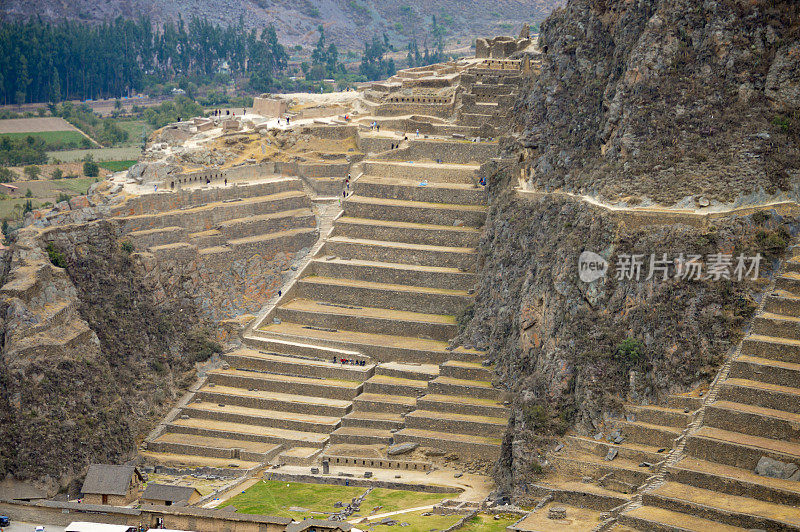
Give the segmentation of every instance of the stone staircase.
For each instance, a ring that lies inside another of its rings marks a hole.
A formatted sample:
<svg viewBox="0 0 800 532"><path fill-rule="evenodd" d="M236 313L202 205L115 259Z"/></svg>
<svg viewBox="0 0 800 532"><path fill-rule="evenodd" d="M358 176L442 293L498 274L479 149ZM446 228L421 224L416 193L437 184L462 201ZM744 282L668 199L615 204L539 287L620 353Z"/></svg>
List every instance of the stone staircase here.
<svg viewBox="0 0 800 532"><path fill-rule="evenodd" d="M497 456L509 413L492 383L493 369L484 366L485 351L448 345L458 331L456 315L473 300L478 240L486 215L486 191L477 185L478 164L462 164L452 161L481 159L497 151L497 144L415 138L394 152L399 161L385 155L365 160L329 236L272 308L245 332L243 348L223 355L223 367L209 372L204 383L147 444L141 455L153 463L242 471L268 461L303 466L318 460L321 451L344 458L384 457L387 445L410 441L466 457L490 459ZM125 221L137 245L156 253L159 246L195 245L202 255L220 247L235 248L241 238L254 238L289 219L305 224L307 200L295 180L276 180L268 186L262 183L235 201L222 200L211 210L204 204L174 209L155 216L128 213ZM410 462L386 460L388 467L409 467ZM217 209L232 210L221 220L214 218ZM443 164L429 158L443 149ZM412 467L429 467L417 461Z"/></svg>
<svg viewBox="0 0 800 532"><path fill-rule="evenodd" d="M373 455L391 443L413 441L424 446L456 451L466 456L485 456L499 453L498 429L506 427L508 412L499 402L499 392L491 386L492 370L481 365L486 353L462 347L452 349L447 341L457 334L456 314L472 301L475 275L476 248L485 216L486 191L476 185L477 165L384 159L367 159L361 164L364 172L353 184L353 193L344 203L342 216L335 221L333 233L268 318L244 336L249 347L288 356L317 357L330 363L344 359L375 365L337 427L330 435L331 454ZM442 144L415 139L412 148L421 154ZM474 149L474 143L447 143L449 149Z"/></svg>
<svg viewBox="0 0 800 532"><path fill-rule="evenodd" d="M752 330L742 342L741 349L726 366L727 374L722 373L704 405L701 420L689 429L682 452L664 468L663 478L642 493L642 501L619 516L621 525L638 530L800 530L800 472L788 479L764 475L766 468L761 459L773 460L769 468L785 477L800 467L800 329L797 325L800 314L800 257L795 250L792 257L784 262L783 271L775 280L774 288L765 297L762 311L755 317Z"/></svg>
<svg viewBox="0 0 800 532"><path fill-rule="evenodd" d="M611 511L631 502L639 490L666 460L682 432L702 405L702 398L686 395L671 395L664 405L626 405L623 419L608 424L603 430L592 436L568 435L563 443L547 456L552 469L544 480L530 486L529 494L535 498L547 497L554 504L566 508L568 518L572 515L580 515L585 519L598 523L610 517Z"/></svg>
<svg viewBox="0 0 800 532"><path fill-rule="evenodd" d="M362 390L364 383L374 372L374 365L356 366L336 364L317 359L282 355L244 348L223 355L225 365L220 369L210 371L205 382L196 392L190 402L180 409L179 415L167 424L162 434L148 442L144 457L163 464L249 469L274 458L279 462L301 464L313 459L328 441L329 435L339 427L343 416L352 409L353 400ZM285 456L280 451L290 448L294 451Z"/></svg>

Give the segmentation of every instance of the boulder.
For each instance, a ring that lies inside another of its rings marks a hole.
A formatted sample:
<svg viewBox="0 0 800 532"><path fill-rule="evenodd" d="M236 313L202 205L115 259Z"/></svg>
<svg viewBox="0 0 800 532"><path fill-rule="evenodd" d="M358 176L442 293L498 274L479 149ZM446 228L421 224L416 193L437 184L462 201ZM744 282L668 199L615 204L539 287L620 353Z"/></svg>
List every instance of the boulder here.
<svg viewBox="0 0 800 532"><path fill-rule="evenodd" d="M764 456L762 456L758 462L755 469L755 473L762 476L780 479L786 479L796 481L800 481L800 467L796 464L788 462L784 462Z"/></svg>
<svg viewBox="0 0 800 532"><path fill-rule="evenodd" d="M389 447L386 453L390 456L395 456L409 453L418 447L418 444L414 442L406 442L395 445Z"/></svg>

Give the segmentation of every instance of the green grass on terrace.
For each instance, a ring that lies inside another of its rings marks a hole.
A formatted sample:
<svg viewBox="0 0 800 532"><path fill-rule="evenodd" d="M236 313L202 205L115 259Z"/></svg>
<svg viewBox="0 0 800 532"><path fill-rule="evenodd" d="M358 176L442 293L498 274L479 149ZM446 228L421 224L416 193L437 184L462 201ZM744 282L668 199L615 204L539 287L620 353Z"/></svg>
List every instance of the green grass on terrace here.
<svg viewBox="0 0 800 532"><path fill-rule="evenodd" d="M347 504L350 500L363 494L367 488L361 487L295 483L276 481L261 481L242 493L226 501L221 507L232 505L241 513L273 515L292 518L299 520L305 517L325 518L325 513L333 513L337 511L333 506L337 501ZM361 514L367 516L375 506L383 506L377 513L382 513L435 504L444 499L456 497L457 493L434 494L409 491L384 489L380 488L372 491L361 506ZM305 512L288 511L289 507L305 508Z"/></svg>
<svg viewBox="0 0 800 532"><path fill-rule="evenodd" d="M102 162L98 163L100 167L104 168L112 172L116 172L126 170L138 162L134 160L123 160L121 161L110 161Z"/></svg>

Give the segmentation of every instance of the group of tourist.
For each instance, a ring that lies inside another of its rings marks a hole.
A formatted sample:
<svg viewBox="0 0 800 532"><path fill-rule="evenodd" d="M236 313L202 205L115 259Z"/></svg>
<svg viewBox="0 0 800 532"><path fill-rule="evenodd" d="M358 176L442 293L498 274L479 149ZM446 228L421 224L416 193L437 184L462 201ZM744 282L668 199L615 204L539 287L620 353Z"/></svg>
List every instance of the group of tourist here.
<svg viewBox="0 0 800 532"><path fill-rule="evenodd" d="M366 360L358 360L342 358L337 358L335 355L333 358L333 363L336 364L338 363L344 365L350 365L366 367Z"/></svg>

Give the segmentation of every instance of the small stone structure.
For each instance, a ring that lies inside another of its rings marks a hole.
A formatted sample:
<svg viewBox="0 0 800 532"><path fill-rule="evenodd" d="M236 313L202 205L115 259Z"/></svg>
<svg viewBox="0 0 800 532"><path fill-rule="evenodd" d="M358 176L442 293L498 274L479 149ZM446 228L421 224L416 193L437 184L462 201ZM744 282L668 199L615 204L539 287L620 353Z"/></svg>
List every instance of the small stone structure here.
<svg viewBox="0 0 800 532"><path fill-rule="evenodd" d="M115 506L125 506L137 498L144 479L138 468L130 466L94 464L89 467L82 489L84 502L88 504L109 504Z"/></svg>
<svg viewBox="0 0 800 532"><path fill-rule="evenodd" d="M273 98L266 94L262 94L261 96L254 98L253 109L255 113L267 117L273 117L275 118L284 116L288 112L289 106L288 101L280 98Z"/></svg>
<svg viewBox="0 0 800 532"><path fill-rule="evenodd" d="M520 51L527 49L531 44L529 25L525 24L522 28L519 38L515 38L508 36L498 36L490 39L484 38L480 38L476 39L476 52L475 57L480 58L493 58L502 59L507 58Z"/></svg>

